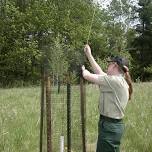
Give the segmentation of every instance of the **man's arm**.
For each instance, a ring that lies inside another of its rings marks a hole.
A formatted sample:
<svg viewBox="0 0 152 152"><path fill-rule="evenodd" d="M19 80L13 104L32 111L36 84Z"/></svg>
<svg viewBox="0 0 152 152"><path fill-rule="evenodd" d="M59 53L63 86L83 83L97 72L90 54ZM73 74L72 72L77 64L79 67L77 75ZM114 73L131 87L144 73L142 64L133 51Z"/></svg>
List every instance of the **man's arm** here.
<svg viewBox="0 0 152 152"><path fill-rule="evenodd" d="M92 55L90 46L88 45L86 45L84 49L84 51L92 67L95 74L99 74L104 75L107 73L103 72L103 71L99 65L97 63Z"/></svg>
<svg viewBox="0 0 152 152"><path fill-rule="evenodd" d="M100 84L99 78L99 74L93 74L88 71L88 69L87 71L83 65L82 67L82 72L84 79L88 80L88 81L98 84ZM104 75L106 75L105 73Z"/></svg>

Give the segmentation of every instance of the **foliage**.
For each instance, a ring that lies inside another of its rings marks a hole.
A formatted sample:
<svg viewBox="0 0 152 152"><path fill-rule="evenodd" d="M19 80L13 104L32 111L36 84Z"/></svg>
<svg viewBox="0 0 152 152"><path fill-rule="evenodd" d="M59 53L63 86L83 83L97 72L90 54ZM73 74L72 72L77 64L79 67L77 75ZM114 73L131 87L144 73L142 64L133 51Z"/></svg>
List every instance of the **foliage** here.
<svg viewBox="0 0 152 152"><path fill-rule="evenodd" d="M68 47L63 44L65 43L61 42L60 43L59 35L54 42L53 46L49 49L48 56L50 53L50 61L49 65L51 65L51 72L54 73L55 73L61 76L67 72L68 68L67 56L65 56L65 51L67 51Z"/></svg>
<svg viewBox="0 0 152 152"><path fill-rule="evenodd" d="M134 76L137 77L141 77L139 78L143 81L152 77L152 72L151 74L150 70L146 70L144 69L149 69L152 63L152 42L151 44L152 38L152 12L152 1L150 0L144 0L140 1L139 2L139 6L137 10L139 14L139 23L136 27L136 31L135 40L134 38L131 44L132 47L135 48L134 50L130 51L131 54L134 59Z"/></svg>
<svg viewBox="0 0 152 152"><path fill-rule="evenodd" d="M139 9L135 9L131 0L118 0L112 1L107 9L100 8L102 4L95 3L91 0L63 0L65 1L57 0L21 0L9 0L5 1L1 1L0 14L0 76L3 86L18 81L29 83L28 82L36 83L40 77L40 67L43 65L51 70L52 73L58 73L61 77L67 69L76 74L80 66L85 62L83 50L83 46L89 38L89 43L93 51L93 55L102 62L110 55L121 54L129 57L130 62L132 59L134 78L139 77L143 70L148 68L151 64L150 60L151 56L150 50L151 48L151 4L147 0L148 4L143 6L144 2L140 2L141 7ZM138 37L137 35L130 25L137 11L139 12L139 17L144 23L144 32L141 31L142 25L137 27ZM128 48L136 48L136 51L130 51L132 57L127 53ZM148 77L146 69L143 76L145 79ZM60 65L65 67L63 72L61 67ZM144 43L144 47L140 46ZM142 57L142 64L141 61L141 55ZM60 62L64 63L59 65ZM93 16L95 10L95 16Z"/></svg>

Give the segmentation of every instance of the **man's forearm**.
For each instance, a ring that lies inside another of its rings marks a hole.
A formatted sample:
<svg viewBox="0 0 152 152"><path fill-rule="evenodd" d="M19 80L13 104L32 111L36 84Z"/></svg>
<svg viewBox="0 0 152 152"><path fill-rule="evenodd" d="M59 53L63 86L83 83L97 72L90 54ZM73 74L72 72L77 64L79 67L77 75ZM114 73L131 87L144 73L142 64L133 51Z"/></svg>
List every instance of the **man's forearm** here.
<svg viewBox="0 0 152 152"><path fill-rule="evenodd" d="M92 67L95 74L103 74L104 73L100 67L97 63L92 55L91 55L87 56L87 57Z"/></svg>
<svg viewBox="0 0 152 152"><path fill-rule="evenodd" d="M83 72L83 76L84 78L85 79L91 82L98 84L100 84L99 77L98 79L98 74L93 74L89 72L89 71L85 69L86 70L81 71Z"/></svg>

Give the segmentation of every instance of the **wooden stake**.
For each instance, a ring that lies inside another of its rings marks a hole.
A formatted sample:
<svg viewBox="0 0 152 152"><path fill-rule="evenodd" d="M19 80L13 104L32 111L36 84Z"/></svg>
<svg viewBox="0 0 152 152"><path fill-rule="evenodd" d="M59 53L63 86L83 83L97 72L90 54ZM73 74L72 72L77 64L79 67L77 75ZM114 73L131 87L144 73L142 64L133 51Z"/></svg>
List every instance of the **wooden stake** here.
<svg viewBox="0 0 152 152"><path fill-rule="evenodd" d="M40 152L42 152L43 144L43 127L44 121L43 123L44 113L44 101L45 91L44 93L45 89L45 80L44 69L45 68L41 67L41 103L40 107L41 105L40 109L41 107L40 120Z"/></svg>
<svg viewBox="0 0 152 152"><path fill-rule="evenodd" d="M82 136L82 140L83 152L86 152L86 92L85 87L84 80L82 76L80 76L80 96L81 104L80 102L81 110L81 126Z"/></svg>
<svg viewBox="0 0 152 152"><path fill-rule="evenodd" d="M51 83L49 74L47 70L46 71L45 77L46 85L46 115L47 119L46 117L47 121L47 152L52 152L52 130L51 126L52 128L51 123Z"/></svg>

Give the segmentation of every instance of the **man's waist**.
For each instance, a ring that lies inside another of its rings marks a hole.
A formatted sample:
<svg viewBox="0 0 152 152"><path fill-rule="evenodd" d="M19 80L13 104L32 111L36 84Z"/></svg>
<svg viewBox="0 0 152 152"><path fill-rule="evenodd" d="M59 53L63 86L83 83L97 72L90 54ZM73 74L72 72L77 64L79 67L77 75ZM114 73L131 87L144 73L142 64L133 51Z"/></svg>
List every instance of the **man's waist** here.
<svg viewBox="0 0 152 152"><path fill-rule="evenodd" d="M118 119L112 118L102 115L100 115L100 120L105 120L111 122L120 122L124 119Z"/></svg>

